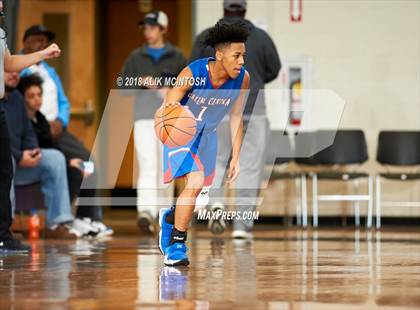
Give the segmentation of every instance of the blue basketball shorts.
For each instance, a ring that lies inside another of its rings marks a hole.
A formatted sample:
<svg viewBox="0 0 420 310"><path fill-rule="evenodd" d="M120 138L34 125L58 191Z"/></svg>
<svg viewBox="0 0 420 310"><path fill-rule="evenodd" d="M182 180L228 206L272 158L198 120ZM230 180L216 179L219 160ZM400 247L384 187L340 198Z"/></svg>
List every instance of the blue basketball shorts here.
<svg viewBox="0 0 420 310"><path fill-rule="evenodd" d="M205 177L204 186L210 186L214 180L217 152L217 135L215 130L207 133L199 133L189 143L184 146L176 147L172 148L164 145L163 155L164 175L164 183L168 183L177 178L184 176L190 172L199 171L203 171Z"/></svg>

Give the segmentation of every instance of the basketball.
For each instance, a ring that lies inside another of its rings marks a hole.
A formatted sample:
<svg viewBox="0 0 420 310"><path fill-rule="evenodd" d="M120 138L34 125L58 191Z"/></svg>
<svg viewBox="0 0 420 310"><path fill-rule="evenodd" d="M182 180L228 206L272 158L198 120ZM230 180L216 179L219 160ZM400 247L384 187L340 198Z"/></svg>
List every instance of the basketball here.
<svg viewBox="0 0 420 310"><path fill-rule="evenodd" d="M183 146L190 142L196 133L196 121L194 116L190 110L183 106L178 105L176 106L168 106L159 108L155 115L155 124L154 126L156 134L162 143L163 143L169 147L176 147Z"/></svg>

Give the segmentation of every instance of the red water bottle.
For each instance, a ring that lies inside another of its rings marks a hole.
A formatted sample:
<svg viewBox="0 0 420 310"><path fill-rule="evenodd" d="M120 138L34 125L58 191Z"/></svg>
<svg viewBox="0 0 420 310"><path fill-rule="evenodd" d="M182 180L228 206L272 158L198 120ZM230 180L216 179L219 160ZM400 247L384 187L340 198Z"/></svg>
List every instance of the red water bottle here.
<svg viewBox="0 0 420 310"><path fill-rule="evenodd" d="M40 218L39 217L34 209L32 209L32 214L28 222L28 238L31 240L35 240L39 239L40 222Z"/></svg>

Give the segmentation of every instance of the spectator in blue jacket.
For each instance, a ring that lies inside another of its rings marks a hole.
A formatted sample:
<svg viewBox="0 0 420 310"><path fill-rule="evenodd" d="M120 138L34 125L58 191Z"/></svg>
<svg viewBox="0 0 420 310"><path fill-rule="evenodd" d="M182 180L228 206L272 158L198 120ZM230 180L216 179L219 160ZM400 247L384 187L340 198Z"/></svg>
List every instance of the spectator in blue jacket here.
<svg viewBox="0 0 420 310"><path fill-rule="evenodd" d="M68 126L70 113L70 104L68 99L65 94L60 78L53 67L49 66L46 61L42 61L27 68L21 72L21 75L27 75L33 73L37 73L44 81L43 88L44 96L41 111L50 123L53 137L58 138L65 128ZM42 25L34 25L27 29L24 35L24 44L23 53L26 54L42 50L50 42L54 39L55 34L47 29Z"/></svg>

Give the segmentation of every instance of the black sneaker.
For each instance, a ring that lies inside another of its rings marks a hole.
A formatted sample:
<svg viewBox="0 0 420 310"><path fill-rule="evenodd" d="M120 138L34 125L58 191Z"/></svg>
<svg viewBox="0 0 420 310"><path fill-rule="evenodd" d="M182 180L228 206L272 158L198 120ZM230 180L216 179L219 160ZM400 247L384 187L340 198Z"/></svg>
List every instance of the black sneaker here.
<svg viewBox="0 0 420 310"><path fill-rule="evenodd" d="M31 247L27 245L23 244L18 240L13 238L9 238L11 239L4 240L0 240L0 254L6 254L23 253L27 253L31 252Z"/></svg>

